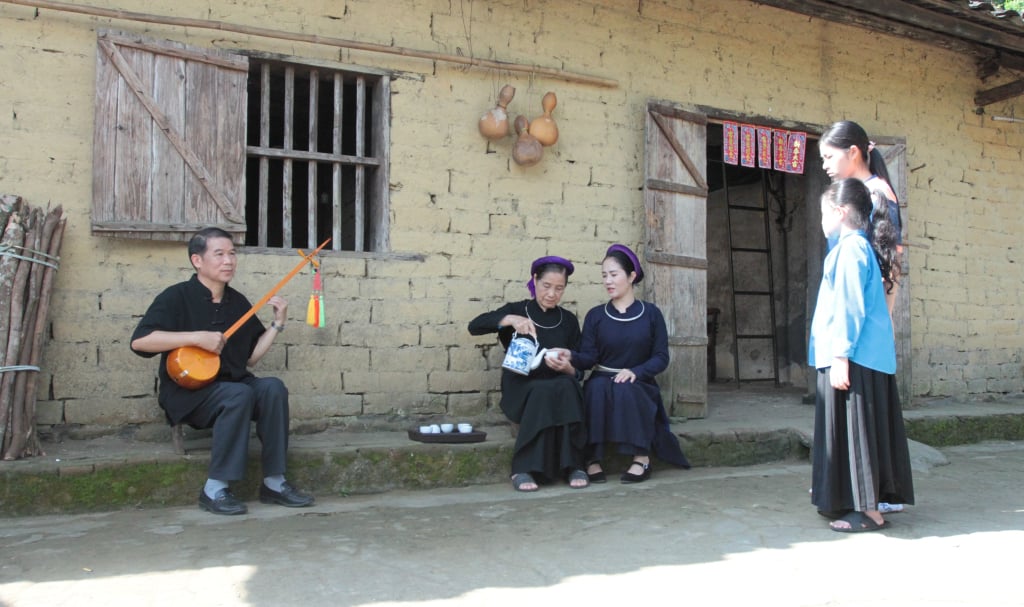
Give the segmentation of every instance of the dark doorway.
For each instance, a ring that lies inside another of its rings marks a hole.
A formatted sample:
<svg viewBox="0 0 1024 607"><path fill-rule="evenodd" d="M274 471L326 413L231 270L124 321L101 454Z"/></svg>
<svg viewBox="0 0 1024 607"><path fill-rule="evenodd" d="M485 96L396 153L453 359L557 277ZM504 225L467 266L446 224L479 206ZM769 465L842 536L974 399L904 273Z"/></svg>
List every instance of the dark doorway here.
<svg viewBox="0 0 1024 607"><path fill-rule="evenodd" d="M817 215L808 211L807 201L828 179L817 167L817 141L808 141L804 175L723 163L723 131L721 123L709 122L707 129L707 172L709 189L707 219L708 307L718 311L714 335L709 331L709 360L714 359L714 368L709 370L709 379L721 384L730 383L766 382L778 385L805 384L808 287L808 243L808 221Z"/></svg>

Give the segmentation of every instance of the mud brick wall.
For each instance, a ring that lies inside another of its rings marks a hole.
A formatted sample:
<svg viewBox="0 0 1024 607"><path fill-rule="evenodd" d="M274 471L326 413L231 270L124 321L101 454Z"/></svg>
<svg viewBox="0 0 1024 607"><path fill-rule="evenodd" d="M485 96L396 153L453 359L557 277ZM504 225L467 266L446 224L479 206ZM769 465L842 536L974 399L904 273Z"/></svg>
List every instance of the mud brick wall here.
<svg viewBox="0 0 1024 607"><path fill-rule="evenodd" d="M395 423L417 416L500 417L496 409L500 356L493 340L468 336L468 319L506 299L522 299L529 260L544 254L566 255L579 263L564 302L580 314L604 299L597 264L609 242L639 244L643 237L643 108L653 99L823 125L849 117L874 133L907 138L911 272L914 395L968 397L1023 390L1021 305L1024 295L1021 255L1022 126L975 113L972 97L981 85L967 56L737 0L694 2L643 0L453 2L446 0L311 2L182 1L159 8L142 0L92 1L97 6L172 14L565 69L618 80L612 89L414 59L226 33L113 20L0 4L0 191L23 196L36 205L63 203L69 218L42 374L40 423L102 428L161 422L156 402L155 362L134 356L127 340L140 314L159 290L190 275L183 245L112 240L89 233L96 29L116 29L203 47L255 51L392 70L390 243L394 255L329 255L324 260L328 327L316 330L302 325L310 284L308 272L287 285L291 323L256 373L280 375L290 387L296 426ZM489 144L478 135L475 124L506 82L518 88L510 113L538 116L542 94L555 90L561 139L536 167L523 169L511 161L512 138ZM255 300L296 263L294 253L242 253L236 286ZM1024 115L1020 101L991 105L987 114Z"/></svg>

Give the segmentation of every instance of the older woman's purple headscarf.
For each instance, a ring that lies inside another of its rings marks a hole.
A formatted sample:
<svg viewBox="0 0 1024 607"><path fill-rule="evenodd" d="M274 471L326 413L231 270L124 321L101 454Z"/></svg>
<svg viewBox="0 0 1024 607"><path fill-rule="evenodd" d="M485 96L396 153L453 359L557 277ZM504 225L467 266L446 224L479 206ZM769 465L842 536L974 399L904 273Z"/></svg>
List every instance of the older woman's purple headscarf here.
<svg viewBox="0 0 1024 607"><path fill-rule="evenodd" d="M606 252L606 257L611 253L616 251L626 256L632 264L636 273L636 277L632 284L640 283L644 277L644 273L637 257L633 251L626 246L621 244L613 244Z"/></svg>
<svg viewBox="0 0 1024 607"><path fill-rule="evenodd" d="M547 256L536 259L531 265L530 280L526 285L532 297L536 297L534 277L539 269L545 265L550 264L557 264L566 268L566 277L572 275L574 271L574 265L567 259L557 256Z"/></svg>

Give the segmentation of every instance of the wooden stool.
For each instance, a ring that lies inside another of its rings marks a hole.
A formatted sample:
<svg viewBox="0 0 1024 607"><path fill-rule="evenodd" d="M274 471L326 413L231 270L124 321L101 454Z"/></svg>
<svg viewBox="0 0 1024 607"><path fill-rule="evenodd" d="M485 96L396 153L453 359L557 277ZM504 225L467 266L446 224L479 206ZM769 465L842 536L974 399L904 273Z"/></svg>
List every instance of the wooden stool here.
<svg viewBox="0 0 1024 607"><path fill-rule="evenodd" d="M184 429L183 425L179 424L171 426L171 439L175 453L179 455L185 455L186 451L184 445Z"/></svg>

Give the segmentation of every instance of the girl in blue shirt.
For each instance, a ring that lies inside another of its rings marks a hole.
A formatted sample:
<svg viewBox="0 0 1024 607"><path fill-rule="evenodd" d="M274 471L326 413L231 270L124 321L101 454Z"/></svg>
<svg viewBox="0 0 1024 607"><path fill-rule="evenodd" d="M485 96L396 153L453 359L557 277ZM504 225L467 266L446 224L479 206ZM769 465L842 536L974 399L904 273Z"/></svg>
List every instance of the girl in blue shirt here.
<svg viewBox="0 0 1024 607"><path fill-rule="evenodd" d="M871 243L875 230L871 223L872 197L865 183L850 177L833 183L821 198L822 227L826 237L839 236L836 244L827 255L811 328L809 351L810 363L818 370L814 441L812 451L812 501L822 515L835 519L830 528L840 532L874 531L887 525L878 509L879 502L914 504L914 499L908 448L895 376L896 358L892 324L886 303L880 263ZM876 221L885 221L884 214L877 214Z"/></svg>

